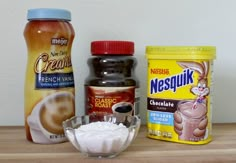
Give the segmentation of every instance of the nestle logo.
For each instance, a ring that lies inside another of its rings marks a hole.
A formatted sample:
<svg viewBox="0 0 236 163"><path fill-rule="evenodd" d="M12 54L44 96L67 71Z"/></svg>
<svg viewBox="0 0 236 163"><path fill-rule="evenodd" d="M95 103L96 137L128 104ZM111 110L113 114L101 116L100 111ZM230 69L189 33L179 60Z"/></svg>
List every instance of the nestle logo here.
<svg viewBox="0 0 236 163"><path fill-rule="evenodd" d="M66 46L68 42L68 40L64 38L52 38L51 40L51 44L54 45L61 45L61 46L65 45Z"/></svg>

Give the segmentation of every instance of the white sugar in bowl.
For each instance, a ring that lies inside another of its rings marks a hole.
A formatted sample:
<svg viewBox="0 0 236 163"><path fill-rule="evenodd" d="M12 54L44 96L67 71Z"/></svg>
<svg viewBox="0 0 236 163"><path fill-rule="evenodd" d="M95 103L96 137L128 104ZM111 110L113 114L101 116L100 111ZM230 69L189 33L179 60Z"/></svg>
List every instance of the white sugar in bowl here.
<svg viewBox="0 0 236 163"><path fill-rule="evenodd" d="M116 156L127 148L133 141L137 135L140 127L141 121L137 116L127 116L123 122L118 121L118 118L111 114L107 115L98 115L94 114L92 115L80 116L76 116L63 122L64 131L66 136L73 146L77 149L82 153L90 157L100 157L98 158L106 157L111 158Z"/></svg>

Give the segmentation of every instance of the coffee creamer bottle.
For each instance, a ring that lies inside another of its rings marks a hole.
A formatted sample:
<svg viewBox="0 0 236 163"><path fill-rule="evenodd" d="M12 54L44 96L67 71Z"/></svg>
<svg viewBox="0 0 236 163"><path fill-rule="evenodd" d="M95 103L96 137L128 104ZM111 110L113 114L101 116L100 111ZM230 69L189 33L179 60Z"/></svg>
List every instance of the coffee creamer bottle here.
<svg viewBox="0 0 236 163"><path fill-rule="evenodd" d="M71 59L71 48L74 37L74 30L72 26L69 22L71 19L71 14L69 11L61 9L54 9L41 8L37 9L32 9L28 10L27 18L29 22L25 25L24 35L28 50L28 57L25 80L25 126L27 139L36 143L47 144L58 143L66 141L62 125L63 121L75 115L74 83L73 71Z"/></svg>

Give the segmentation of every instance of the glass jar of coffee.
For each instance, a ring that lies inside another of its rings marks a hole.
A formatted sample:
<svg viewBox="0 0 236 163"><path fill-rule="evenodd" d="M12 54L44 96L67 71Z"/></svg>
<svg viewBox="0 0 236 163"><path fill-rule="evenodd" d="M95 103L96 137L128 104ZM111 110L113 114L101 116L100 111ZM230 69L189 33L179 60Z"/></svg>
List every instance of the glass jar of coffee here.
<svg viewBox="0 0 236 163"><path fill-rule="evenodd" d="M139 115L139 82L135 74L135 68L137 64L137 61L135 57L133 57L134 51L134 42L128 41L93 41L91 44L91 51L92 57L88 60L88 64L90 68L90 72L88 76L85 81L85 114L92 114L103 115L109 113L115 114L121 119L127 115Z"/></svg>

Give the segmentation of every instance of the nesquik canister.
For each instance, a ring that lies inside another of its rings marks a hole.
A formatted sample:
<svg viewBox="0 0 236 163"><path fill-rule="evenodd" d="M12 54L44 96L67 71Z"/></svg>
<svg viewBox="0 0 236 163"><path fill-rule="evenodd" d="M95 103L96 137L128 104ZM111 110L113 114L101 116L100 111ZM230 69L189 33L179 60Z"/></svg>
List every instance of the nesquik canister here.
<svg viewBox="0 0 236 163"><path fill-rule="evenodd" d="M62 9L39 8L37 9L29 9L27 16L28 22L25 27L24 31L24 35L28 51L28 58L25 77L25 99L24 103L25 107L24 109L25 113L25 127L27 139L36 143L47 144L58 143L66 141L62 125L63 121L75 115L75 102L74 81L72 64L71 59L71 48L75 33L73 28L70 23L71 17L70 11Z"/></svg>
<svg viewBox="0 0 236 163"><path fill-rule="evenodd" d="M204 144L209 143L212 139L212 105L213 101L212 99L213 85L212 87L213 79L213 61L216 57L216 48L212 46L146 46L146 56L148 64L147 77L147 123L148 131L147 136L150 138L174 142L190 144Z"/></svg>

